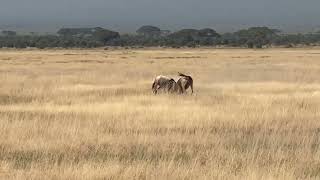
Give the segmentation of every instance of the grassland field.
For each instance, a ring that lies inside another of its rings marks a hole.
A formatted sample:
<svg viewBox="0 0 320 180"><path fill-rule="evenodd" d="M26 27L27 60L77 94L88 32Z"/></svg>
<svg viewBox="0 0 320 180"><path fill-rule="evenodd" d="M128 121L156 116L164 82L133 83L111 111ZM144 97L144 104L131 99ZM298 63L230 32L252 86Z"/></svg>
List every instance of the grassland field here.
<svg viewBox="0 0 320 180"><path fill-rule="evenodd" d="M320 48L250 50L246 49L170 49L150 48L150 49L32 50L0 50L0 179L166 179L320 179ZM179 95L161 94L156 96L152 94L151 87L153 79L160 74L178 78L177 71L193 76L195 94Z"/></svg>

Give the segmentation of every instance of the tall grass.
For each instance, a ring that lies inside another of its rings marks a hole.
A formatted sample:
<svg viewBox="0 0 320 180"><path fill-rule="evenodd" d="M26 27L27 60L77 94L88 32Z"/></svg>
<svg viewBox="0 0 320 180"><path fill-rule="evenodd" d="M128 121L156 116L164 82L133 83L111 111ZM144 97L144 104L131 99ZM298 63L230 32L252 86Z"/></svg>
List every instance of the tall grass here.
<svg viewBox="0 0 320 180"><path fill-rule="evenodd" d="M178 50L168 49L154 49L152 50L64 50L22 51L2 50L0 54L0 179L7 179L293 179L320 178L320 122L320 78L319 49L299 49L293 50L277 49L257 51L249 50L239 50L185 49ZM156 75L161 74L174 76L179 71L194 76L196 91L194 95L163 95L154 96L151 91L151 82Z"/></svg>

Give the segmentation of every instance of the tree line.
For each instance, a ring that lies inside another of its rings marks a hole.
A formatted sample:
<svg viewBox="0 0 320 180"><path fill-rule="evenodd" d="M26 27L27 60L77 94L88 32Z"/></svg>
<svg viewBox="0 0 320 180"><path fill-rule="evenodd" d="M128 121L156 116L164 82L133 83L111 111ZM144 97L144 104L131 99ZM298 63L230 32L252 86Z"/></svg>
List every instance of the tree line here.
<svg viewBox="0 0 320 180"><path fill-rule="evenodd" d="M58 30L56 34L48 35L37 35L36 33L32 33L23 35L19 34L14 31L2 31L0 37L0 48L21 48L34 47L42 49L45 48L54 48L58 47L65 48L90 48L108 46L133 47L152 47L156 46L165 47L172 47L176 48L183 47L216 46L233 47L260 48L275 46L293 47L299 45L315 46L320 44L320 32L315 33L297 34L284 34L279 30L266 27L252 27L247 29L243 29L236 32L220 34L214 30L209 28L201 29L183 29L175 32L171 32L167 30L161 30L160 28L153 26L143 26L137 30L135 34L124 34L120 35L120 33L99 27L91 28L63 28Z"/></svg>

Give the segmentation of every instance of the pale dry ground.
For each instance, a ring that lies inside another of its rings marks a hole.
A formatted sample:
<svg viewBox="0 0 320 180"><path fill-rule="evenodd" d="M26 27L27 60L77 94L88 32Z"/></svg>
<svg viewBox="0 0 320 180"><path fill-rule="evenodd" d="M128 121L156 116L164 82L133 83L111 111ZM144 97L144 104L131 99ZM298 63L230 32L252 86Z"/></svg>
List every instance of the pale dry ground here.
<svg viewBox="0 0 320 180"><path fill-rule="evenodd" d="M0 179L291 179L320 178L320 49L280 49L256 50L226 49L151 49L147 50L60 50L0 50ZM195 82L195 94L186 96L164 95L155 96L151 94L151 84L154 77L159 74L175 76L178 71L192 75Z"/></svg>

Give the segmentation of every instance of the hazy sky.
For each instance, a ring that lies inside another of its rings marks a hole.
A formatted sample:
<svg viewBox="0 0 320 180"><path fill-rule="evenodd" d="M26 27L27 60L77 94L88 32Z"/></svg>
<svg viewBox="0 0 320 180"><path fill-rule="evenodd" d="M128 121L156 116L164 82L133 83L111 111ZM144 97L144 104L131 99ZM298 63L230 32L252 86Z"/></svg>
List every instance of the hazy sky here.
<svg viewBox="0 0 320 180"><path fill-rule="evenodd" d="M145 24L156 25L166 29L209 27L219 30L231 31L239 27L246 26L259 26L264 25L280 27L320 27L320 0L0 0L0 27L46 27L79 26L101 26L124 32L129 32L134 30L138 27Z"/></svg>

